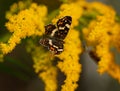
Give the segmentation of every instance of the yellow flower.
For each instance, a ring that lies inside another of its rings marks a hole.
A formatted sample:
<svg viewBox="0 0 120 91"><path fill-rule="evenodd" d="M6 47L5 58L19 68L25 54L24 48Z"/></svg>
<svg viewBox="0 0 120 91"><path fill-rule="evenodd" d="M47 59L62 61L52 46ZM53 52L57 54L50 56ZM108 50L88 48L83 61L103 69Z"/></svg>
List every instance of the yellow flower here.
<svg viewBox="0 0 120 91"><path fill-rule="evenodd" d="M56 91L57 89L57 67L53 65L53 61L52 59L54 58L49 58L50 56L49 57L49 52L47 52L43 49L44 48L40 46L36 46L31 42L33 41L29 41L29 44L27 46L28 51L31 53L34 63L33 68L34 66L35 71L38 75L43 81L45 85L45 91Z"/></svg>
<svg viewBox="0 0 120 91"><path fill-rule="evenodd" d="M63 62L59 62L58 65L58 66L62 72L66 75L66 80L64 82L66 83L62 86L62 90L60 91L74 91L77 87L78 86L76 82L79 80L81 69L81 64L79 64L79 56L82 51L81 46L80 40L79 39L79 35L78 31L77 31L73 29L72 28L69 32L69 33L65 40L64 48L64 52L59 55L58 57L62 60L63 60Z"/></svg>
<svg viewBox="0 0 120 91"><path fill-rule="evenodd" d="M100 16L99 14L96 18L96 20L91 21L91 22L88 27L89 28L84 28L83 31L88 46L92 46L95 51L97 55L100 59L100 61L98 63L98 71L100 74L104 74L102 73L106 72L112 76L112 77L116 79L120 82L120 66L114 63L115 59L113 54L111 50L111 49L113 46L118 48L119 44L119 37L118 37L120 33L120 24L118 24L115 20L115 12L112 8L107 6L100 3L94 2L95 3L91 3L91 7L95 9L99 12L100 12ZM117 76L116 74L117 72Z"/></svg>
<svg viewBox="0 0 120 91"><path fill-rule="evenodd" d="M114 63L114 61L112 61L109 65L109 69L107 70L108 74L112 76L114 78L119 81L120 84L120 66Z"/></svg>
<svg viewBox="0 0 120 91"><path fill-rule="evenodd" d="M120 24L118 23L114 24L111 28L112 32L109 33L111 33L110 37L111 35L111 40L112 46L113 44L120 53L120 41L119 43L120 39L120 35L119 37L120 33Z"/></svg>
<svg viewBox="0 0 120 91"><path fill-rule="evenodd" d="M81 17L83 13L83 8L78 4L80 3L71 3L69 4L65 4L61 5L60 9L60 13L58 17L54 19L53 18L53 23L55 23L60 17L67 16L71 16L72 18L72 22L71 29L70 29L68 34L64 41L65 41L64 47L64 51L59 55L56 57L58 57L62 60L64 61L62 62L58 62L58 66L62 72L66 75L66 80L63 82L65 82L62 86L62 87L61 91L73 91L77 88L78 84L77 86L77 81L79 80L81 69L81 64L79 64L79 55L81 54L82 50L81 43L79 37L79 32L76 30L72 28L76 26L79 24L79 21L78 21L80 17Z"/></svg>
<svg viewBox="0 0 120 91"><path fill-rule="evenodd" d="M26 9L22 11L17 15L15 15L11 16L9 20L6 24L6 26L10 32L13 32L11 37L9 39L7 44L3 43L0 43L1 49L3 54L6 54L10 52L14 49L16 45L20 43L21 39L35 35L35 36L38 35L39 35L39 36L43 34L44 26L45 24L44 23L46 18L45 17L47 13L47 8L44 6L37 6L34 2L30 7L29 9ZM43 12L40 11L45 11Z"/></svg>
<svg viewBox="0 0 120 91"><path fill-rule="evenodd" d="M18 3L14 3L14 4L10 6L10 10L6 12L6 19L8 19L12 16L16 14L19 14L17 13L29 7L31 3L31 0L26 0L24 1L19 1Z"/></svg>
<svg viewBox="0 0 120 91"><path fill-rule="evenodd" d="M44 81L45 85L45 91L56 91L57 87L57 68L53 65L52 64L52 60L51 60L47 57L51 57L49 55L49 53L47 53L43 51L42 52L43 48L37 47L39 48L36 47L34 52L32 52L32 54L34 62L34 68L39 77Z"/></svg>
<svg viewBox="0 0 120 91"><path fill-rule="evenodd" d="M71 27L73 27L77 26L79 22L78 19L82 16L83 12L83 8L76 2L74 3L66 4L62 4L60 8L60 13L58 17L57 15L57 19L53 19L52 23L53 21L54 25L58 19L67 15L67 16L71 16L72 18L72 22L73 20ZM77 12L77 13L76 14L76 12Z"/></svg>
<svg viewBox="0 0 120 91"><path fill-rule="evenodd" d="M52 67L54 66L51 67L46 70L46 71L39 74L39 77L42 78L43 82L44 80L45 86L45 91L57 91L57 71L56 67Z"/></svg>

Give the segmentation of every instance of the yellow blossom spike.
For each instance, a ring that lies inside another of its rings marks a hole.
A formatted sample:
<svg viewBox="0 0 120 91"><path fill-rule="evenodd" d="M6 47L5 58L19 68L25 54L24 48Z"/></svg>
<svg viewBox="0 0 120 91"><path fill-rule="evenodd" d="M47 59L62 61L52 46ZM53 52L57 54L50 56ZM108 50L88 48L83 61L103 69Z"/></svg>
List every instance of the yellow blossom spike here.
<svg viewBox="0 0 120 91"><path fill-rule="evenodd" d="M52 59L54 58L49 58L50 56L49 57L49 52L44 51L43 47L39 46L32 45L34 46L31 45L34 50L30 51L29 51L32 55L33 61L34 59L34 65L33 66L35 70L35 71L41 79L42 79L45 84L45 91L56 91L57 89L57 69L53 64L53 60ZM28 47L30 48L29 45Z"/></svg>
<svg viewBox="0 0 120 91"><path fill-rule="evenodd" d="M82 16L83 12L83 8L77 3L71 3L69 4L62 4L60 8L60 12L59 16L56 17L58 18L53 19L52 23L53 21L54 25L58 19L65 16L71 16L72 18L72 22L73 20L72 25L71 27L75 26L74 27L78 25L79 21L78 23L78 19ZM79 11L79 12L78 13L78 11ZM77 12L77 13L76 14L76 12Z"/></svg>
<svg viewBox="0 0 120 91"><path fill-rule="evenodd" d="M72 28L78 25L79 22L78 21L80 17L81 17L83 13L83 9L80 5L80 4L76 2L77 3L63 4L60 8L60 12L59 16L56 17L58 18L53 19L53 23L54 23L60 18L66 16L71 16L72 18L72 20L71 29L70 29L68 34L64 41L65 41L64 47L64 51L59 55L56 57L58 57L62 60L64 61L62 62L58 62L58 66L63 73L65 74L66 78L63 85L62 84L62 88L61 91L75 91L75 90L78 86L77 81L79 80L81 69L81 64L79 62L79 55L81 54L82 50L81 43L79 37L79 32L77 30L73 29Z"/></svg>
<svg viewBox="0 0 120 91"><path fill-rule="evenodd" d="M38 6L37 4L33 3L30 7L29 9L26 9L22 11L17 15L15 15L11 16L9 20L6 24L6 26L10 32L13 32L12 36L9 39L7 44L3 43L0 43L1 50L3 54L6 54L10 52L14 49L16 45L20 43L21 39L35 35L35 36L38 35L36 36L40 35L39 36L43 34L44 30L45 21L47 12L47 10L46 6ZM45 12L40 12L43 11Z"/></svg>
<svg viewBox="0 0 120 91"><path fill-rule="evenodd" d="M73 29L72 28L69 32L69 33L66 39L65 40L64 48L64 52L59 55L58 57L62 60L63 60L63 62L59 62L58 65L58 66L62 72L66 75L66 80L64 82L66 83L62 86L62 90L60 91L74 91L77 87L78 86L76 82L80 79L79 78L81 70L81 65L79 63L79 56L82 51L81 46L80 40L79 39L79 35L78 31L77 31Z"/></svg>
<svg viewBox="0 0 120 91"><path fill-rule="evenodd" d="M120 84L120 66L114 63L114 61L112 61L109 65L109 67L107 71L109 75L110 75L115 79L119 81Z"/></svg>
<svg viewBox="0 0 120 91"><path fill-rule="evenodd" d="M57 71L56 67L52 67L54 66L51 67L46 70L46 71L39 74L39 77L42 78L43 82L44 80L45 86L45 91L57 91L57 78L56 80L57 76Z"/></svg>
<svg viewBox="0 0 120 91"><path fill-rule="evenodd" d="M31 3L31 0L27 0L23 1L19 1L18 3L14 3L14 4L10 6L10 10L6 12L6 19L8 19L12 16L19 13L21 11L29 7Z"/></svg>
<svg viewBox="0 0 120 91"><path fill-rule="evenodd" d="M120 32L120 24L118 24L115 20L115 16L116 18L115 12L112 8L102 4L102 3L95 2L90 4L92 8L96 9L97 11L101 13L101 15L98 15L96 19L96 20L91 21L91 22L88 27L89 28L85 28L84 27L83 32L85 36L86 41L88 45L88 46L92 46L96 52L97 56L101 59L100 60L98 63L98 71L100 74L104 74L102 73L106 72L114 78L118 80L120 83L120 66L116 64L115 64L114 60L115 61L113 53L111 52L111 48L112 46L117 47L118 50L119 48L118 49L119 43L118 41L120 38L116 36L119 36ZM118 43L118 47L117 45Z"/></svg>
<svg viewBox="0 0 120 91"><path fill-rule="evenodd" d="M57 89L57 68L54 64L53 66L53 57L49 56L49 52L46 52L43 48L42 46L36 46L33 42L33 40L29 40L27 45L26 47L28 52L32 54L31 55L33 59L34 65L33 63L33 68L34 68L36 73L38 74L39 78L41 78L43 81L45 85L45 91L56 91Z"/></svg>
<svg viewBox="0 0 120 91"><path fill-rule="evenodd" d="M120 24L119 23L115 23L117 24L114 24L111 28L112 31L110 31L110 35L112 40L111 41L112 45L114 45L116 49L120 52L120 41L119 43L120 39L120 35L119 37L120 33Z"/></svg>

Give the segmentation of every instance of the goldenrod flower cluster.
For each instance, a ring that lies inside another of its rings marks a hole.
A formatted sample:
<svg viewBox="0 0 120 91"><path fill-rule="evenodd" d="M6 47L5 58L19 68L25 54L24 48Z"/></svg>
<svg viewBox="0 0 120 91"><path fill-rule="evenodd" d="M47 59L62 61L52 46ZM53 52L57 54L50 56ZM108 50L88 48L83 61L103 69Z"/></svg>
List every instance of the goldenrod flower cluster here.
<svg viewBox="0 0 120 91"><path fill-rule="evenodd" d="M31 0L27 0L23 1L19 1L18 3L14 3L14 4L10 6L10 10L6 12L6 19L8 19L12 16L19 13L21 11L26 9L30 7Z"/></svg>
<svg viewBox="0 0 120 91"><path fill-rule="evenodd" d="M78 86L76 82L79 80L81 69L81 65L79 63L79 56L82 51L81 48L81 42L79 41L79 37L78 33L79 35L78 31L77 31L73 29L73 30L71 29L68 36L67 37L65 41L65 45L63 46L65 46L64 50L65 50L63 53L58 56L62 61L63 59L63 62L59 62L58 65L58 66L61 70L66 76L66 80L64 81L65 83L62 87L62 91L69 91L67 90L72 91L74 91L77 87ZM74 35L74 36L71 35L75 34Z"/></svg>
<svg viewBox="0 0 120 91"><path fill-rule="evenodd" d="M44 26L46 24L44 24L46 13L47 15L47 8L44 6L37 6L34 2L30 7L29 9L24 9L26 10L21 11L16 15L14 15L9 18L9 22L5 24L7 25L6 26L8 29L12 34L12 35L9 39L7 44L3 43L0 43L0 46L3 54L6 54L12 51L15 47L15 46L21 42L21 39L23 39L27 37L38 35L39 35L39 36L43 34ZM42 12L43 11L45 12Z"/></svg>
<svg viewBox="0 0 120 91"><path fill-rule="evenodd" d="M68 35L67 36L65 40L64 48L64 52L61 54L56 57L58 57L62 60L64 61L62 62L58 62L58 66L62 72L66 75L66 80L64 81L64 85L62 85L62 90L60 91L73 91L77 88L78 84L77 86L77 81L79 80L81 69L81 65L79 63L79 55L81 54L82 50L81 43L79 39L80 36L78 31L74 29L73 28L79 24L78 19L82 16L83 10L81 6L77 3L73 3L69 4L63 4L60 8L60 13L58 17L64 17L62 16L68 15L72 17L72 23L71 28ZM57 19L55 20L54 18L53 22L56 21L57 21ZM80 11L77 13L75 12Z"/></svg>
<svg viewBox="0 0 120 91"><path fill-rule="evenodd" d="M84 0L75 0L75 2L73 2L73 0L68 1L66 0L66 3L61 4L58 15L54 15L54 17L51 21L54 25L59 19L60 18L66 16L71 16L72 18L72 22L71 27L67 36L64 41L64 51L59 55L51 55L50 52L45 50L41 45L37 45L36 40L38 43L36 36L42 37L45 31L44 27L46 22L47 22L47 7L43 5L38 5L35 3L25 3L19 2L18 4L14 4L11 8L10 11L7 12L6 17L9 20L5 25L11 34L11 36L8 41L7 43L0 42L0 56L2 57L6 54L10 53L15 47L16 45L21 43L21 40L29 37L31 38L27 40L26 47L27 51L30 52L34 62L33 67L40 78L44 81L45 85L45 91L57 91L57 77L58 73L57 72L59 68L61 72L63 72L66 77L66 78L63 85L62 86L61 91L75 91L78 86L77 82L79 81L81 70L82 72L82 66L79 62L80 58L80 54L83 53L82 41L85 41L87 47L92 47L91 51L94 51L96 55L100 60L98 62L98 72L101 74L105 72L106 72L116 79L120 82L120 66L115 63L115 58L114 54L111 49L116 48L119 52L120 50L120 42L119 44L120 36L119 38L120 30L120 25L116 20L116 14L114 10L110 7L103 4L102 3L94 2L89 3ZM55 61L58 61L57 65L54 64ZM59 59L55 59L56 56ZM91 17L87 19L86 17ZM14 9L17 8L17 10Z"/></svg>
<svg viewBox="0 0 120 91"><path fill-rule="evenodd" d="M34 61L34 65L33 66L35 70L35 71L42 80L44 81L45 85L45 91L56 91L57 89L57 68L54 64L53 66L53 61L52 59L54 58L50 58L49 53L50 52L46 52L43 48L43 47L38 46L34 45L32 41L31 42L29 39L27 48L28 52L30 52L32 56Z"/></svg>
<svg viewBox="0 0 120 91"><path fill-rule="evenodd" d="M91 3L91 6L98 11L99 11L100 15L99 15L95 18L97 19L90 22L92 23L90 23L88 28L85 28L83 29L85 37L87 41L88 45L94 47L94 49L97 55L100 59L98 65L98 72L101 74L105 72L107 72L113 77L119 81L120 81L120 66L118 66L118 65L114 63L115 59L115 55L114 57L112 50L110 50L114 47L116 47L119 51L119 43L118 45L119 41L119 37L118 35L120 31L120 24L116 22L115 17L116 19L116 14L114 10L110 7L107 6L100 3L94 2L95 3Z"/></svg>

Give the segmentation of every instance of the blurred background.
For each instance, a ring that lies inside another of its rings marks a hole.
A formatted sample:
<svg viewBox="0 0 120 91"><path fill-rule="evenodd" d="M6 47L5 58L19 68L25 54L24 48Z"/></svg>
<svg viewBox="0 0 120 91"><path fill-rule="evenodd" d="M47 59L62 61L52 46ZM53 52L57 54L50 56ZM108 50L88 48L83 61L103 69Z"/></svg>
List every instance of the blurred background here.
<svg viewBox="0 0 120 91"><path fill-rule="evenodd" d="M0 91L44 91L44 84L34 71L33 66L32 68L33 63L32 59L30 55L31 54L26 53L24 45L24 40L23 43L18 45L13 51L4 58L5 61L2 63L0 63ZM83 53L81 56L81 58L80 62L82 65L82 73L79 82L79 86L77 90L75 91L120 91L120 84L115 80L108 75L107 74L99 75L97 71L97 65L92 60L87 53ZM8 11L10 6L14 3L20 1L18 0L0 0L0 37L4 36L8 32L4 25L7 20L5 19L5 15L6 11ZM38 4L42 4L47 5L49 10L47 11L51 11L59 7L61 3L60 0L33 0L33 2L37 2ZM115 9L119 16L120 14L120 0L95 0L101 2L102 2L111 6ZM87 0L90 2L95 1L93 0ZM62 76L58 77L60 78L64 77ZM0 40L1 42L1 38ZM118 60L120 60L119 58Z"/></svg>

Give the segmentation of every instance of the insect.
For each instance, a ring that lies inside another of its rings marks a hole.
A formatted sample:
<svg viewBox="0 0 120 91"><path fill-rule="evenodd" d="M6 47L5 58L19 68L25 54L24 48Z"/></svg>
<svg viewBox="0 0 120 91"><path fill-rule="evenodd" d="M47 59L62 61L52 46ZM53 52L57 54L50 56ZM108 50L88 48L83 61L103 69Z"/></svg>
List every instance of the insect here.
<svg viewBox="0 0 120 91"><path fill-rule="evenodd" d="M89 53L88 54L93 60L94 61L97 63L100 61L100 57L98 57L97 53L95 51L92 47L87 47L86 43L84 42L86 41L82 41L83 47L85 52Z"/></svg>
<svg viewBox="0 0 120 91"><path fill-rule="evenodd" d="M89 52L89 56L97 63L100 61L100 57L98 57L95 51L90 50Z"/></svg>
<svg viewBox="0 0 120 91"><path fill-rule="evenodd" d="M63 41L67 35L69 31L72 20L72 17L70 16L66 16L62 18L57 21L56 25L50 24L45 26L45 32L44 37L40 39L39 43L45 47L46 47L54 54L60 54L64 49L64 44L63 46L64 42L65 41Z"/></svg>

